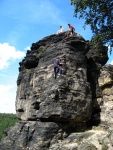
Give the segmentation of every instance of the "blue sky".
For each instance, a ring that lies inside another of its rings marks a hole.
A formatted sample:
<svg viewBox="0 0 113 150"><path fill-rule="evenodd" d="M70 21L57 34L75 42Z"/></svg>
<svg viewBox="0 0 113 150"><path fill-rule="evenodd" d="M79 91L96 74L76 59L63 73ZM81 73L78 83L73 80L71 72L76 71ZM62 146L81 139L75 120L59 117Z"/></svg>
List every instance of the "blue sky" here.
<svg viewBox="0 0 113 150"><path fill-rule="evenodd" d="M68 31L68 25L66 24L70 23L74 26L77 33L82 35L86 40L90 40L92 35L92 33L89 26L87 26L85 30L83 29L84 21L85 20L80 20L74 17L73 16L74 12L74 8L70 5L70 1L68 0L0 0L0 113L16 113L15 108L16 92L17 88L16 83L18 75L19 62L23 59L26 53L26 50L28 50L32 44L45 37L55 33L59 30L59 26L62 25L66 31L67 29ZM109 60L108 63L113 63L113 55L111 55Z"/></svg>

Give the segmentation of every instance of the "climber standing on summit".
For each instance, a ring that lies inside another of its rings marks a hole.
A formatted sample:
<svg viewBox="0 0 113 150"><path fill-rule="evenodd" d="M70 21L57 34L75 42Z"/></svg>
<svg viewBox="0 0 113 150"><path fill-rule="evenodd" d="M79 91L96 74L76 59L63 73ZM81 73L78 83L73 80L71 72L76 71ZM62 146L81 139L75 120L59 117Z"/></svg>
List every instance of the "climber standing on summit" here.
<svg viewBox="0 0 113 150"><path fill-rule="evenodd" d="M61 57L57 56L54 62L54 76L56 80L57 74L60 75L61 75L62 71L62 67L60 65L60 58Z"/></svg>
<svg viewBox="0 0 113 150"><path fill-rule="evenodd" d="M66 36L72 36L75 30L75 29L72 25L68 23L69 29L66 34Z"/></svg>

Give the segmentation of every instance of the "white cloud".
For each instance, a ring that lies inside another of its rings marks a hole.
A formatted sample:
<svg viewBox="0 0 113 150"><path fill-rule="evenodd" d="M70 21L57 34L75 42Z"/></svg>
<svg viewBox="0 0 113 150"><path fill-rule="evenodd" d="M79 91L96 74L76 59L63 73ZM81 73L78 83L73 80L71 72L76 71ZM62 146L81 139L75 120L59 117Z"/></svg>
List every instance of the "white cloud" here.
<svg viewBox="0 0 113 150"><path fill-rule="evenodd" d="M0 113L16 113L15 108L15 101L16 97L15 86L13 85L0 85Z"/></svg>
<svg viewBox="0 0 113 150"><path fill-rule="evenodd" d="M11 46L7 43L2 43L4 44L0 43L0 69L5 69L3 68L9 66L9 64L10 64L12 60L20 59L25 56L25 52L20 51L16 50L17 49L13 46Z"/></svg>
<svg viewBox="0 0 113 150"><path fill-rule="evenodd" d="M28 46L23 49L25 50L31 50L30 46Z"/></svg>
<svg viewBox="0 0 113 150"><path fill-rule="evenodd" d="M0 85L0 95L3 94L7 92L15 86L11 85Z"/></svg>

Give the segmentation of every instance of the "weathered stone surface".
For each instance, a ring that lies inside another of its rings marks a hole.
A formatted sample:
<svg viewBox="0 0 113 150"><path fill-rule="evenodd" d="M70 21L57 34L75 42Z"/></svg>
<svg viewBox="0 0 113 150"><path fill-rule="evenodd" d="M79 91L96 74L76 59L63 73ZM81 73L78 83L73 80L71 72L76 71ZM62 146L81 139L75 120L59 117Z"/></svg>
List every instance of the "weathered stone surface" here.
<svg viewBox="0 0 113 150"><path fill-rule="evenodd" d="M108 65L104 66L101 70L101 73L99 79L98 78L99 83L99 87L100 86L102 90L102 94L103 96L101 100L101 106L100 104L101 110L100 116L101 118L101 122L105 125L111 127L113 127L113 65Z"/></svg>
<svg viewBox="0 0 113 150"><path fill-rule="evenodd" d="M113 149L113 113L112 109L113 105L112 100L113 102L113 66L104 66L108 59L106 47L93 47L78 34L76 34L73 36L65 38L65 32L60 34L48 36L37 42L32 44L30 51L27 51L26 57L20 63L19 71L19 75L17 81L16 113L17 117L20 119L20 123L6 131L6 136L4 140L0 143L0 150L90 150L102 150L106 149L111 150ZM56 56L60 56L63 63L64 61L62 76L58 77L55 79L53 75L53 63Z"/></svg>
<svg viewBox="0 0 113 150"><path fill-rule="evenodd" d="M78 146L78 150L97 150L97 149L94 145L89 142L84 142L86 143L82 143L80 146L79 148Z"/></svg>
<svg viewBox="0 0 113 150"><path fill-rule="evenodd" d="M16 106L17 116L23 120L34 120L38 119L52 121L59 121L78 122L78 123L87 122L91 116L92 102L92 96L90 88L90 84L87 80L87 60L85 55L88 50L88 46L85 41L82 37L76 35L63 40L64 34L56 36L50 36L49 39L52 37L52 42L54 42L54 45L47 45L48 41L48 37L43 40L33 44L33 47L30 55L40 56L38 66L31 70L27 70L25 64L26 58L23 62L24 69L20 73L18 80L17 98L16 102ZM56 56L60 55L61 60L64 62L63 71L63 75L55 80L53 74L53 63ZM41 53L43 50L43 54Z"/></svg>
<svg viewBox="0 0 113 150"><path fill-rule="evenodd" d="M59 128L57 124L49 122L48 123L36 121L30 121L28 122L22 122L18 124L14 127L8 132L8 137L13 137L10 139L6 137L4 143L0 144L0 150L33 150L47 150L47 148L51 143L52 139L55 142L57 142L59 137L59 139L61 138L62 140L62 134L60 130L59 132Z"/></svg>

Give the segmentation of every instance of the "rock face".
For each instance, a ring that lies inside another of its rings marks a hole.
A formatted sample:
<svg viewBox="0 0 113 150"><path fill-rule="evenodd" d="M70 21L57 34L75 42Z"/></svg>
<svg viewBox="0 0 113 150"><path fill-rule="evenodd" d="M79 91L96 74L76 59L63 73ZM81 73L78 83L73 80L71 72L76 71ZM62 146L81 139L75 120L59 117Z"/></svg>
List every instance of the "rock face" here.
<svg viewBox="0 0 113 150"><path fill-rule="evenodd" d="M113 109L113 96L112 92L113 84L113 73L112 75L113 67L111 66L104 66L108 60L106 47L96 47L91 45L81 36L77 34L70 37L65 37L65 32L60 34L48 36L37 42L32 44L30 51L27 51L26 57L20 63L19 71L19 75L17 81L16 111L16 115L20 120L20 122L9 130L6 137L0 144L0 150L61 150L92 150L109 148L109 150L113 149L112 145L113 133L112 127L113 119L112 111ZM62 76L58 76L55 80L53 69L53 62L58 55L63 63Z"/></svg>
<svg viewBox="0 0 113 150"><path fill-rule="evenodd" d="M100 76L98 80L99 82L99 86L100 86L102 90L102 94L103 96L102 98L97 101L99 101L102 103L100 104L101 110L101 115L100 113L101 120L104 125L108 125L110 127L108 128L113 128L113 65L107 65L109 66L105 66L101 69L101 73Z"/></svg>
<svg viewBox="0 0 113 150"><path fill-rule="evenodd" d="M92 96L90 88L90 84L87 78L87 63L86 54L88 50L88 46L85 41L82 37L76 37L78 36L68 38L64 41L63 37L61 35L55 36L51 37L55 45L48 46L49 42L48 37L43 44L43 40L39 42L34 45L33 43L33 49L31 46L31 51L22 63L20 67L20 74L18 80L17 98L16 102L16 106L17 116L22 120L35 120L40 119L44 121L58 121L63 122L67 121L69 124L82 123L87 122L91 116L92 102ZM62 76L61 76L55 80L53 70L53 62L58 55L64 64ZM34 58L36 62L37 67L33 67L35 66L33 62ZM40 58L38 63L38 55L42 55ZM55 44L55 38L57 38L57 42ZM33 64L32 69L27 68L31 68L31 64ZM38 43L42 43L42 45L40 44ZM42 54L42 50L44 53Z"/></svg>

